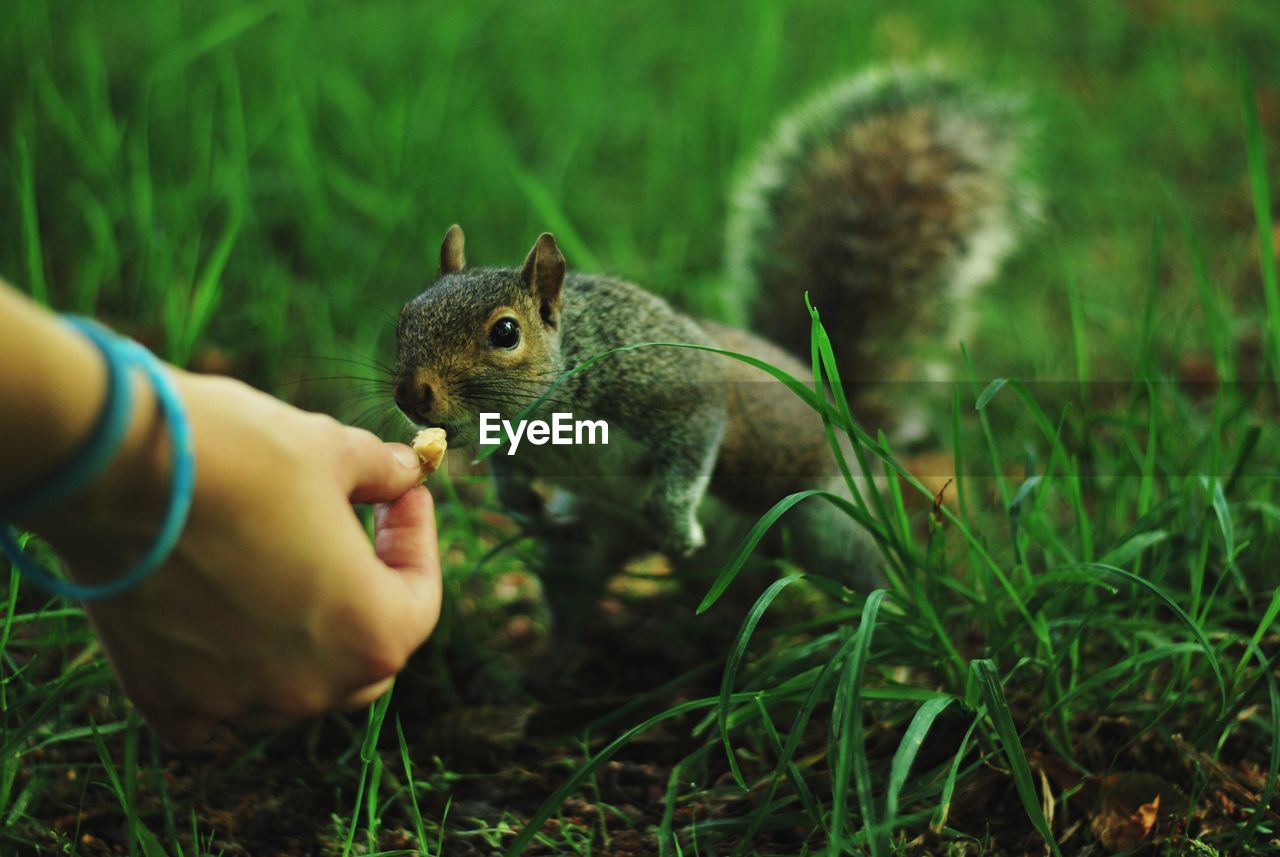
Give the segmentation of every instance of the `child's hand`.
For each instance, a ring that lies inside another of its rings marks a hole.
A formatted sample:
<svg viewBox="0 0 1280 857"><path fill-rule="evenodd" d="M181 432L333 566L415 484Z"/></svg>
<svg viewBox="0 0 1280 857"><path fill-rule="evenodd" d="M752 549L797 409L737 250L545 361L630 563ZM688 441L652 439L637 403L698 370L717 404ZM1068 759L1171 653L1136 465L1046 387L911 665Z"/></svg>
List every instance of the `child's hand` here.
<svg viewBox="0 0 1280 857"><path fill-rule="evenodd" d="M419 459L408 446L384 444L371 434L294 408L235 381L178 373L178 384L191 419L196 449L196 489L189 523L171 559L132 592L88 606L88 612L125 690L161 735L178 746L199 745L219 720L269 728L330 709L364 706L387 689L394 675L434 628L440 611L441 581L432 498L420 483ZM76 580L96 583L119 574L148 548L167 500L169 444L147 384L140 382L138 410L122 455L86 497L32 524L64 555ZM349 503L380 502L374 550Z"/></svg>

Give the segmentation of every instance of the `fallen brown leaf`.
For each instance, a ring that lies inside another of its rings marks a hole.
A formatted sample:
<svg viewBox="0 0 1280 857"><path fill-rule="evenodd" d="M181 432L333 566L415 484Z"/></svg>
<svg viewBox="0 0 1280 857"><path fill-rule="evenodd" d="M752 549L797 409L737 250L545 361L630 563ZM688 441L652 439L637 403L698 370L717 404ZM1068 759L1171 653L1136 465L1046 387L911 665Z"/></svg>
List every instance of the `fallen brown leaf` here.
<svg viewBox="0 0 1280 857"><path fill-rule="evenodd" d="M1173 827L1186 810L1188 802L1181 789L1159 776L1138 772L1122 772L1092 778L1099 791L1099 797L1091 815L1091 828L1105 848L1114 852L1135 849L1152 837L1159 839Z"/></svg>

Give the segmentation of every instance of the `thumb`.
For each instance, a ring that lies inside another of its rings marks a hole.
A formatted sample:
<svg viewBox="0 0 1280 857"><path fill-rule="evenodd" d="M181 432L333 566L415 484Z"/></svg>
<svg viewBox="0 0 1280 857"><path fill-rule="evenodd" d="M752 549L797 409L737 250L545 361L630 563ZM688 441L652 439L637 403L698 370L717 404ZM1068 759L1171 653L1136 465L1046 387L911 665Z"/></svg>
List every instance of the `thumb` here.
<svg viewBox="0 0 1280 857"><path fill-rule="evenodd" d="M374 503L394 500L422 481L420 461L416 453L407 445L396 443L384 443L371 433L358 429L348 428L348 460L350 464L348 487L350 501L360 503Z"/></svg>

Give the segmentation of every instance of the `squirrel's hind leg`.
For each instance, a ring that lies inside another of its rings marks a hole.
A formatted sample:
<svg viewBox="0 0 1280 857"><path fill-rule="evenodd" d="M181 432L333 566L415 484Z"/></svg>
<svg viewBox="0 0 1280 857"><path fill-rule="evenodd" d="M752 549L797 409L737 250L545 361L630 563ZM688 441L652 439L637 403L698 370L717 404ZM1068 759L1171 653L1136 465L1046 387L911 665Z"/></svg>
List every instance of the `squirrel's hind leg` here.
<svg viewBox="0 0 1280 857"><path fill-rule="evenodd" d="M829 577L848 587L864 593L885 585L882 557L871 535L843 510L817 496L800 503L787 512L780 521L781 528L774 528L770 548L782 552L807 571ZM824 487L831 492L848 498L848 490L841 479L831 479ZM788 535L784 545L781 537L784 532Z"/></svg>

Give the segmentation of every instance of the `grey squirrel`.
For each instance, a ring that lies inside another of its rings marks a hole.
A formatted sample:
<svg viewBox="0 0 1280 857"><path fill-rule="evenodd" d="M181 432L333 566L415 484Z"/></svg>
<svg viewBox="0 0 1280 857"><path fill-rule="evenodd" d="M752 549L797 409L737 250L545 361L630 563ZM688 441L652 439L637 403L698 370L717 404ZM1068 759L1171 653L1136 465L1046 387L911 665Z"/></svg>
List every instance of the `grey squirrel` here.
<svg viewBox="0 0 1280 857"><path fill-rule="evenodd" d="M452 448L476 444L482 411L513 418L545 393L562 373L609 349L647 341L692 343L752 355L805 380L813 369L793 355L809 355L810 320L802 297L807 290L833 341L843 377L857 382L900 376L917 343L954 339L954 324L974 287L996 272L1034 206L1034 194L1017 172L1022 134L1015 105L983 95L938 71L875 71L838 85L786 117L734 194L727 253L728 271L752 306L752 327L781 343L717 323L696 321L638 286L606 276L570 272L553 236L542 234L520 268L467 268L462 230L452 226L441 245L439 279L402 309L399 321L395 403L412 422L446 429ZM548 512L535 483L558 488L556 515L573 517L601 550L562 563L600 566L655 547L676 558L693 554L706 543L704 500L708 495L752 520L788 493L840 482L821 419L796 396L755 367L706 351L652 346L613 354L563 382L538 409L542 420L557 411L610 423L608 447L520 446L519 455L488 458L502 504L534 519ZM811 570L863 585L875 578L873 553L853 522L824 502L797 505L786 517L794 558Z"/></svg>

